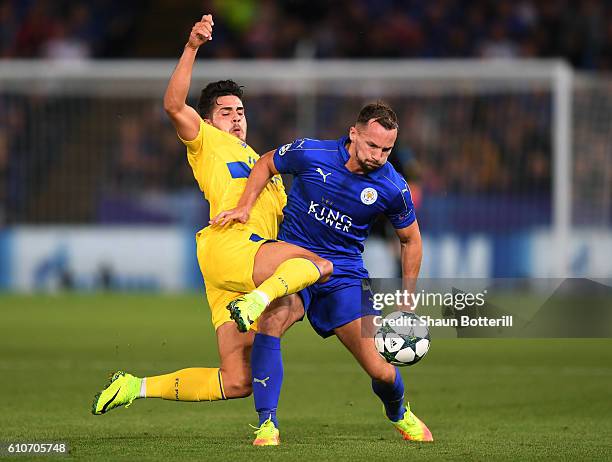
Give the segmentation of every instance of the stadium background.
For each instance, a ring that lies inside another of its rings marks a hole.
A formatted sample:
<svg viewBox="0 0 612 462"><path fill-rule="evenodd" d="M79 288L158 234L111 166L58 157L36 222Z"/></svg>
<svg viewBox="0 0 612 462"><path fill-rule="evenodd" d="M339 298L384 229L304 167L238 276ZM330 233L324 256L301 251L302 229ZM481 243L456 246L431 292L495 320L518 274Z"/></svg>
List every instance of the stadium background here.
<svg viewBox="0 0 612 462"><path fill-rule="evenodd" d="M572 6L564 2L331 2L279 2L227 1L206 4L218 19L213 42L200 49L191 97L211 78L231 76L246 86L250 144L261 153L302 136L336 138L345 133L363 102L382 97L396 107L402 126L392 162L409 178L425 240L424 277L608 277L612 274L611 199L610 119L612 107L612 85L604 71L610 68L612 37L609 2L587 2ZM6 59L0 71L0 206L2 263L0 287L27 290L64 286L80 288L101 287L173 290L198 289L201 281L193 258L191 234L206 221L207 212L161 104L163 90L200 2L86 2L4 1L0 13L0 55ZM368 264L374 277L397 276L397 254L390 229L381 221L369 243ZM385 63L358 60L385 58ZM468 62L456 58L488 58Z"/></svg>
<svg viewBox="0 0 612 462"><path fill-rule="evenodd" d="M409 179L424 239L423 278L611 278L612 270L612 4L608 1L395 1L391 0L317 1L75 1L7 0L0 3L0 252L1 359L3 407L1 438L66 438L86 459L145 455L148 434L155 435L158 457L211 451L221 457L225 448L201 436L213 434L227 447L248 445L243 427L250 403L227 403L207 409L139 402L122 418L137 429L140 441L114 426L121 420L90 421L81 411L106 372L117 367L136 368L141 374L216 361L213 333L208 324L192 234L207 221L207 210L161 103L163 91L193 22L205 11L215 16L214 40L200 49L192 86L192 103L206 81L230 77L245 85L250 144L260 153L300 137L338 138L345 133L363 102L382 98L393 104L400 118L400 135L391 160ZM442 436L437 452L411 452L410 457L532 457L536 454L604 457L611 441L596 437L610 427L610 341L463 341L439 340L408 382L422 410ZM297 455L343 456L352 427L339 419L354 415L363 420L357 427L365 446L349 439L356 457L403 454L392 438L370 433L380 425L374 400L358 410L368 387L352 387L364 379L338 346L319 342L302 324L287 342L287 390L295 389L309 400L310 408L289 392L285 392L287 431ZM383 221L376 225L365 256L373 277L396 277L399 270L394 234ZM323 385L316 378L343 371L328 399L310 393ZM578 419L584 440L567 439L567 420ZM154 415L193 436L197 441L155 422ZM508 434L525 441L519 449L507 443ZM580 410L560 410L560 402L580 405ZM333 416L322 419L333 402Z"/></svg>

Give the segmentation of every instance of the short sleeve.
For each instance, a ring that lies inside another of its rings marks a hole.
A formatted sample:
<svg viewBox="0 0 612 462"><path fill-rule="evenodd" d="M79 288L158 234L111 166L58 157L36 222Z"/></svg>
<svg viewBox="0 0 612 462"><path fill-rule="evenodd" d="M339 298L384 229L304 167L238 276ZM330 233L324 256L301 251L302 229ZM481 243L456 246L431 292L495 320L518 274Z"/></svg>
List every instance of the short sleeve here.
<svg viewBox="0 0 612 462"><path fill-rule="evenodd" d="M276 168L280 173L298 174L305 169L305 164L307 161L305 154L304 141L303 139L298 139L291 143L286 144L276 149L273 155L273 161Z"/></svg>
<svg viewBox="0 0 612 462"><path fill-rule="evenodd" d="M416 219L414 207L409 187L403 177L401 180L401 184L384 214L389 218L389 219L395 229L401 229L410 226Z"/></svg>
<svg viewBox="0 0 612 462"><path fill-rule="evenodd" d="M214 141L214 137L218 136L218 130L201 120L198 135L192 140L186 140L177 135L179 139L187 148L187 155L189 163L193 169L197 165L200 159L200 156L206 153L209 144Z"/></svg>

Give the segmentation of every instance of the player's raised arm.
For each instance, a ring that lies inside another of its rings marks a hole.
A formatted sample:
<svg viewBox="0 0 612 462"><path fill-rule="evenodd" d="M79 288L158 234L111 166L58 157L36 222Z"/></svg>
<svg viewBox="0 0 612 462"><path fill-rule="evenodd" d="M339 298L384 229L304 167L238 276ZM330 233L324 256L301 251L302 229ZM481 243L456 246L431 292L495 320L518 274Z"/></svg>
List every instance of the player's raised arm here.
<svg viewBox="0 0 612 462"><path fill-rule="evenodd" d="M259 158L253 167L246 184L245 189L235 208L227 211L223 211L210 221L210 225L215 225L224 226L235 221L245 223L249 220L250 211L268 182L273 176L279 173L274 164L273 159L274 151L270 151Z"/></svg>
<svg viewBox="0 0 612 462"><path fill-rule="evenodd" d="M171 77L164 96L164 108L171 120L179 136L185 140L192 140L197 137L200 125L200 117L195 109L185 104L188 94L191 81L193 65L197 54L198 48L206 42L212 39L212 28L214 23L211 15L204 15L193 27L178 63Z"/></svg>

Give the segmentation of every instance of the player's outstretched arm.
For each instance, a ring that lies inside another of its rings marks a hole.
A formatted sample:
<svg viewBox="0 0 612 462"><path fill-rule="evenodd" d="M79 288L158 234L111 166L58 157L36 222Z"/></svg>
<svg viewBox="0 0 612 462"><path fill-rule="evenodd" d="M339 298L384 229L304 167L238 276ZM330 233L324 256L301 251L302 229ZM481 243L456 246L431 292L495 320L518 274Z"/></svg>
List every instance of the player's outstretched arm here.
<svg viewBox="0 0 612 462"><path fill-rule="evenodd" d="M212 225L224 226L235 221L246 223L249 218L250 212L258 197L263 190L270 179L278 173L273 161L273 157L274 151L269 151L258 160L253 167L246 184L245 189L235 209L222 212L208 222Z"/></svg>
<svg viewBox="0 0 612 462"><path fill-rule="evenodd" d="M400 229L396 229L396 233L400 241L401 247L401 261L403 284L403 289L412 293L416 290L416 283L420 270L422 258L422 243L420 230L416 220L407 227Z"/></svg>
<svg viewBox="0 0 612 462"><path fill-rule="evenodd" d="M164 108L171 120L179 136L185 140L192 140L197 137L200 125L200 117L196 110L186 104L192 75L193 66L199 47L212 38L212 28L214 24L211 15L204 15L193 27L178 63L171 77L164 96Z"/></svg>

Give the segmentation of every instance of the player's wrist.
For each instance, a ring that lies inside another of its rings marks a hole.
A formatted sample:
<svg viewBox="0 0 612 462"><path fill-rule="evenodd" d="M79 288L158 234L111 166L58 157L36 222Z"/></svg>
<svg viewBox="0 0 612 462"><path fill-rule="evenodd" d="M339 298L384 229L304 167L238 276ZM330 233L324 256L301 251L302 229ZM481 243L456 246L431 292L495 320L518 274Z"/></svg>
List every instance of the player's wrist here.
<svg viewBox="0 0 612 462"><path fill-rule="evenodd" d="M184 49L192 51L197 52L198 49L200 45L195 45L191 43L188 41L185 45Z"/></svg>

